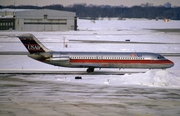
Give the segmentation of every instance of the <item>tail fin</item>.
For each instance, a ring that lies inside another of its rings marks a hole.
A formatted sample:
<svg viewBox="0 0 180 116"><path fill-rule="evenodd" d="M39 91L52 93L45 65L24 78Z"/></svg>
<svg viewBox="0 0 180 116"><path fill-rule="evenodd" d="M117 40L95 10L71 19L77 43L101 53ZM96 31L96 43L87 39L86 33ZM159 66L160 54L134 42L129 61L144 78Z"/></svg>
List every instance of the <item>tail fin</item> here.
<svg viewBox="0 0 180 116"><path fill-rule="evenodd" d="M21 41L29 52L30 54L42 52L49 52L50 50L45 47L34 35L30 34L22 34L24 35L17 36Z"/></svg>

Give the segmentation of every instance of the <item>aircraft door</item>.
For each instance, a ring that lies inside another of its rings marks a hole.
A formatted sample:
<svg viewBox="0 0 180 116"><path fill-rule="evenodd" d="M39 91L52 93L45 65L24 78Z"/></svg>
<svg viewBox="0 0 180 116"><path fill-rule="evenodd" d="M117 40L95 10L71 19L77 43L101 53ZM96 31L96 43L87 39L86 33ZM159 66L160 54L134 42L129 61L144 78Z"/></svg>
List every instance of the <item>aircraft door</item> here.
<svg viewBox="0 0 180 116"><path fill-rule="evenodd" d="M151 59L151 67L154 67L155 63L155 60L153 59Z"/></svg>
<svg viewBox="0 0 180 116"><path fill-rule="evenodd" d="M151 64L155 64L155 60L153 59L151 59Z"/></svg>

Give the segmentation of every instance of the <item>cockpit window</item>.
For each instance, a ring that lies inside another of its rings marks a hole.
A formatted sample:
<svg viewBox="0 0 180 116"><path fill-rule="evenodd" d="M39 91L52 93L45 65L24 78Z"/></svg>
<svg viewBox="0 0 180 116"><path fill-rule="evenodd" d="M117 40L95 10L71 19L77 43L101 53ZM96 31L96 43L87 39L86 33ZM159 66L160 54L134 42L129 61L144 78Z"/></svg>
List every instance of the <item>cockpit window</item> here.
<svg viewBox="0 0 180 116"><path fill-rule="evenodd" d="M164 57L160 55L156 58L160 59L164 59Z"/></svg>

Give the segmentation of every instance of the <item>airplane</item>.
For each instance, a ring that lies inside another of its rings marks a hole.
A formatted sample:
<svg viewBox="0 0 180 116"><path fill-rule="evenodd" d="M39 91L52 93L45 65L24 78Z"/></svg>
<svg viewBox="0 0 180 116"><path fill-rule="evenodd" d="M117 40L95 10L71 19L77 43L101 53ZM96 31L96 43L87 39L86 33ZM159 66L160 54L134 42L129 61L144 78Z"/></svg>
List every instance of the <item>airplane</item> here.
<svg viewBox="0 0 180 116"><path fill-rule="evenodd" d="M22 35L17 36L24 45L29 52L28 56L33 59L49 64L57 66L67 67L78 68L87 68L87 72L89 73L94 72L95 67L96 68L120 68L118 69L124 68L128 68L149 69L165 69L174 66L174 63L163 56L159 54L155 53L143 52L74 52L56 51L52 51L47 48L32 34L24 34Z"/></svg>

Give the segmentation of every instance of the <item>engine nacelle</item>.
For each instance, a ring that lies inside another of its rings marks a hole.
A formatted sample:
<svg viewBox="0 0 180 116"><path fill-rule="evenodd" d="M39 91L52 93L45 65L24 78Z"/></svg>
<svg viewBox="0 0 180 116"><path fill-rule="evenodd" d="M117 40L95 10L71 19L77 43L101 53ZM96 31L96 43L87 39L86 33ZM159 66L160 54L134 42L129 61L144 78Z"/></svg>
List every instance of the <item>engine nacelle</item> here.
<svg viewBox="0 0 180 116"><path fill-rule="evenodd" d="M69 63L70 59L69 56L61 56L59 57L52 57L46 60L49 61L47 62L54 64L54 63L57 64L62 64L60 65Z"/></svg>

